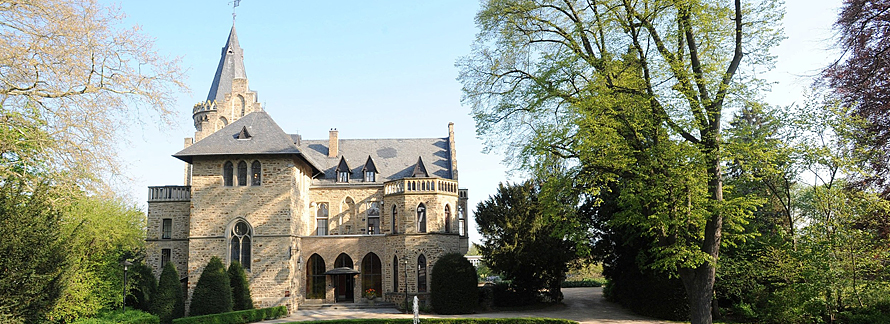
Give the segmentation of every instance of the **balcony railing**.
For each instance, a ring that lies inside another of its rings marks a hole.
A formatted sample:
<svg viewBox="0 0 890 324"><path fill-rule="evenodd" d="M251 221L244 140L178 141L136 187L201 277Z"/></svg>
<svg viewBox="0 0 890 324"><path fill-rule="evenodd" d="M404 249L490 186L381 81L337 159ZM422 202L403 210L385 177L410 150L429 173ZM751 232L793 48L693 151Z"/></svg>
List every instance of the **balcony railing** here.
<svg viewBox="0 0 890 324"><path fill-rule="evenodd" d="M149 202L170 201L190 201L190 186L149 186Z"/></svg>
<svg viewBox="0 0 890 324"><path fill-rule="evenodd" d="M446 193L456 195L458 192L458 183L454 180L438 178L407 178L386 182L384 185L384 195L407 193Z"/></svg>

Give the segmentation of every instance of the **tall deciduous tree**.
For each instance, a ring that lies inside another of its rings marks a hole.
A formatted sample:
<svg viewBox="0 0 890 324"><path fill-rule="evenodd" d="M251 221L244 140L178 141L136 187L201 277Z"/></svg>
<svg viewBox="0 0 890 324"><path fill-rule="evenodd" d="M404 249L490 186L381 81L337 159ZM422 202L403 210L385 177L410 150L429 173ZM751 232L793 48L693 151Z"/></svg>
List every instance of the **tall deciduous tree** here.
<svg viewBox="0 0 890 324"><path fill-rule="evenodd" d="M16 119L22 127L18 128L37 127L46 132L50 141L40 141L41 153L51 155L53 163L44 167L68 172L81 183L101 183L108 172L119 172L115 153L119 143L126 140L122 126L159 120L169 122L176 93L186 90L183 73L178 60L165 57L155 51L152 39L141 32L138 25L128 29L121 26L124 15L118 9L101 4L96 0L0 0L0 107L0 120ZM16 153L10 145L0 145L4 154Z"/></svg>
<svg viewBox="0 0 890 324"><path fill-rule="evenodd" d="M489 148L503 148L521 168L535 169L542 160L558 157L571 175L572 182L594 196L605 182L622 181L620 202L624 211L613 222L636 226L650 239L655 257L652 265L680 275L690 302L690 318L693 323L710 323L715 271L726 226L737 228L753 204L749 199L724 200L722 130L724 107L742 105L753 98L761 83L755 76L758 70L771 67L769 48L781 40L781 31L776 26L783 13L779 1L706 1L610 0L604 1L492 0L484 2L476 20L480 30L472 54L459 62L466 102L472 106L479 134L487 139Z"/></svg>
<svg viewBox="0 0 890 324"><path fill-rule="evenodd" d="M532 181L521 184L500 184L497 193L477 205L475 213L476 221L484 242L479 248L485 263L494 271L513 281L514 288L532 296L538 291L546 289L553 300L561 300L561 292L560 285L569 267L569 263L577 258L574 243L560 236L554 236L556 225L547 221L538 200L539 188Z"/></svg>

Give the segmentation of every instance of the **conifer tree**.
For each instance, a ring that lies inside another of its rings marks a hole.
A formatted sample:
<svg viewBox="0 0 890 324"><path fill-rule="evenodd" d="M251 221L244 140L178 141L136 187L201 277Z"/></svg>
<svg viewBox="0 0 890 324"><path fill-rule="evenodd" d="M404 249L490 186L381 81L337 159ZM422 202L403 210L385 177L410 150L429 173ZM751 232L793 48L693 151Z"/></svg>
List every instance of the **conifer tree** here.
<svg viewBox="0 0 890 324"><path fill-rule="evenodd" d="M184 317L184 300L181 287L179 281L179 276L175 267L172 263L168 262L162 271L159 282L156 294L151 304L151 313L159 317L161 323L170 324L173 319Z"/></svg>
<svg viewBox="0 0 890 324"><path fill-rule="evenodd" d="M251 297L249 283L243 268L239 261L232 261L227 272L229 277L232 294L233 310L237 311L241 310L254 309L253 302Z"/></svg>
<svg viewBox="0 0 890 324"><path fill-rule="evenodd" d="M195 316L230 312L233 310L232 299L232 290L230 284L229 278L221 261L218 257L213 256L204 269L195 287L191 300L189 312L189 316Z"/></svg>

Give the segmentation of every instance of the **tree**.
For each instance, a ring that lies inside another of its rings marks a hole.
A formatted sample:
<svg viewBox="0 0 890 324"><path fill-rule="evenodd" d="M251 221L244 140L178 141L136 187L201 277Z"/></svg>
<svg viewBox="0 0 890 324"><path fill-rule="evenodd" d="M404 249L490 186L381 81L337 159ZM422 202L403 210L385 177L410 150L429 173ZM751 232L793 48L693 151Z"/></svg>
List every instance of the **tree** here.
<svg viewBox="0 0 890 324"><path fill-rule="evenodd" d="M227 271L231 287L232 293L233 311L253 309L254 307L250 292L250 286L240 262L236 261L232 261Z"/></svg>
<svg viewBox="0 0 890 324"><path fill-rule="evenodd" d="M214 256L210 260L202 272L192 294L189 311L189 316L196 316L229 312L233 311L232 290L228 276L222 263L218 257Z"/></svg>
<svg viewBox="0 0 890 324"><path fill-rule="evenodd" d="M479 134L487 139L488 148L503 148L519 167L529 169L552 168L554 158L568 171L571 184L594 196L607 182L622 181L622 213L613 221L640 227L640 233L646 234L655 258L650 265L680 276L690 304L690 318L693 323L710 323L715 272L726 227L738 227L754 205L748 199L724 200L722 163L725 157L721 140L724 106L738 106L755 97L760 83L752 72L772 66L769 48L781 40L781 32L775 25L783 15L779 2L770 0L732 3L692 1L595 1L493 0L484 2L477 18L479 33L472 55L459 61L466 102L472 106Z"/></svg>
<svg viewBox="0 0 890 324"><path fill-rule="evenodd" d="M168 324L174 319L183 317L185 311L183 293L179 280L179 276L175 267L170 261L164 267L161 273L156 296L152 302L151 309L151 313L159 317L161 323Z"/></svg>
<svg viewBox="0 0 890 324"><path fill-rule="evenodd" d="M539 187L530 181L520 184L499 184L498 192L477 205L475 213L476 220L483 242L479 249L483 257L483 261L494 271L503 275L512 281L512 286L521 294L534 296L539 290L546 289L553 301L562 300L560 285L571 262L577 258L574 243L561 237L553 236L555 226L545 218L538 200Z"/></svg>
<svg viewBox="0 0 890 324"><path fill-rule="evenodd" d="M478 284L475 267L463 256L455 252L441 256L436 262L432 269L430 302L435 312L439 314L468 314L473 312L478 304Z"/></svg>
<svg viewBox="0 0 890 324"><path fill-rule="evenodd" d="M59 226L62 214L54 205L53 201L58 199L49 185L42 183L26 185L23 180L7 179L0 183L0 237L5 238L0 241L0 307L0 313L10 321L21 321L29 323L42 321L56 302L63 288L62 272L66 262Z"/></svg>
<svg viewBox="0 0 890 324"><path fill-rule="evenodd" d="M154 51L153 40L142 33L138 27L120 28L124 15L116 8L104 6L96 0L11 0L0 3L0 45L0 120L15 119L21 127L42 129L48 137L30 139L41 144L41 153L49 156L54 163L41 166L63 172L81 184L103 184L103 176L119 171L115 152L121 141L126 141L122 126L148 122L157 117L166 123L170 122L175 95L186 89L183 71L179 66L179 59L169 59ZM17 154L14 147L0 145L5 154ZM25 164L35 165L39 162L25 160ZM85 190L99 189L92 186L84 186ZM24 159L32 157L25 154L17 157ZM26 133L19 133L25 137L32 137Z"/></svg>

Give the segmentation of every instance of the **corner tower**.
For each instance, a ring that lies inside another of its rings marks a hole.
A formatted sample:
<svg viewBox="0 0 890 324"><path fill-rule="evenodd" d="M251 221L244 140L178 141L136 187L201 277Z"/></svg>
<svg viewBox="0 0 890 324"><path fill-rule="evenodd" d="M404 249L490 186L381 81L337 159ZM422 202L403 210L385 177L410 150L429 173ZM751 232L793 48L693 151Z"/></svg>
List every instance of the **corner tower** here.
<svg viewBox="0 0 890 324"><path fill-rule="evenodd" d="M257 101L257 93L249 89L243 57L243 51L239 44L235 27L233 24L226 43L221 52L221 57L206 100L193 106L193 119L196 130L194 141L195 143L229 124L254 111L259 111L263 109Z"/></svg>

